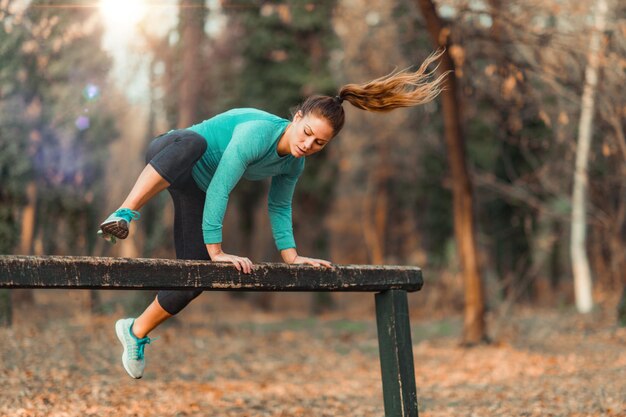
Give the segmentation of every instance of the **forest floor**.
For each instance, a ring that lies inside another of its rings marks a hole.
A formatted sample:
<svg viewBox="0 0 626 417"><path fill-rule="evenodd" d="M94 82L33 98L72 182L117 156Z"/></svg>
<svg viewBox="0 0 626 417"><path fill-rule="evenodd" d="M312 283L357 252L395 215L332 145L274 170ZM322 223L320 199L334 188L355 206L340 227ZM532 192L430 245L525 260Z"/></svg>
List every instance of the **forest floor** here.
<svg viewBox="0 0 626 417"><path fill-rule="evenodd" d="M274 416L278 417L329 416L384 416L373 298L369 293L352 300L350 306L314 317L293 307L267 314L255 311L246 300L233 299L224 293L203 295L178 316L151 334L158 339L146 347L147 367L143 379L134 380L127 376L120 363L121 349L112 328L125 307L113 301L124 297L105 293L103 314L96 316L81 313L87 291L36 291L34 304L15 308L14 327L0 330L0 417L41 416ZM583 318L570 308L555 310L517 308L504 320L489 320L490 327L499 331L494 344L470 348L460 347L461 318L457 315L412 314L412 332L420 417L547 416L626 416L626 328L619 328L610 309L600 309ZM412 306L420 296L410 295Z"/></svg>

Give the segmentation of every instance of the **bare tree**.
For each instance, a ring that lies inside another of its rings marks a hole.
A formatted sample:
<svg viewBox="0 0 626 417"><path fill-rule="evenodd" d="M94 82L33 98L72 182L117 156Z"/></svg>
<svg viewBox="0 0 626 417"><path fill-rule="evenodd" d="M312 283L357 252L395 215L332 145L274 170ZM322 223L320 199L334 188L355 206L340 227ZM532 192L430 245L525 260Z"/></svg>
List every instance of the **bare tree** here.
<svg viewBox="0 0 626 417"><path fill-rule="evenodd" d="M203 41L205 37L204 31L205 15L204 1L198 0L180 0L179 9L179 29L181 38L182 70L179 91L179 107L178 128L185 128L198 121L199 104L202 90L200 87L202 79L202 69L201 62Z"/></svg>
<svg viewBox="0 0 626 417"><path fill-rule="evenodd" d="M582 98L576 161L572 202L572 226L570 248L575 287L576 305L579 312L584 313L590 312L593 306L592 291L592 280L586 248L586 191L588 179L587 169L592 135L594 100L598 82L598 71L600 64L601 43L606 24L606 17L608 10L607 0L597 0L594 16L594 26L591 31L588 60L585 75L584 88Z"/></svg>
<svg viewBox="0 0 626 417"><path fill-rule="evenodd" d="M465 312L463 336L463 343L471 345L483 342L487 340L484 316L485 310L484 290L479 268L475 236L475 226L473 212L473 200L472 185L466 163L466 154L461 122L461 113L457 80L454 74L455 66L451 53L454 47L448 31L438 13L432 0L417 0L417 4L425 20L426 26L436 48L445 47L446 49L442 57L438 72L452 72L442 96L444 115L445 136L449 165L452 176L454 227L464 278L465 288Z"/></svg>

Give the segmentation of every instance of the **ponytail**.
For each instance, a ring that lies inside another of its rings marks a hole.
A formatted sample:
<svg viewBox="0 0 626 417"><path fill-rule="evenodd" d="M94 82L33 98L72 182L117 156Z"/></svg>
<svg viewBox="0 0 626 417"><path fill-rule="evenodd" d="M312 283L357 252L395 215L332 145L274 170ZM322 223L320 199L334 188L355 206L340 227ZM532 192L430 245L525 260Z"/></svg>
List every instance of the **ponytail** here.
<svg viewBox="0 0 626 417"><path fill-rule="evenodd" d="M407 69L397 71L363 84L347 84L342 87L335 97L315 95L308 98L299 106L294 109L293 114L300 112L304 115L311 113L324 118L328 120L333 129L333 137L343 128L345 117L342 102L347 101L356 107L367 111L386 112L397 108L414 106L426 103L434 99L442 90L447 72L434 79L432 77L437 68L428 72L428 66L439 59L443 54L445 50L439 50L428 57L415 72Z"/></svg>
<svg viewBox="0 0 626 417"><path fill-rule="evenodd" d="M350 102L353 106L367 111L386 112L397 108L414 106L426 103L434 99L441 91L447 73L442 74L434 80L430 80L436 69L428 72L428 66L439 59L445 50L439 50L428 57L415 72L407 69L397 71L363 84L347 84L341 88L337 97L342 100Z"/></svg>

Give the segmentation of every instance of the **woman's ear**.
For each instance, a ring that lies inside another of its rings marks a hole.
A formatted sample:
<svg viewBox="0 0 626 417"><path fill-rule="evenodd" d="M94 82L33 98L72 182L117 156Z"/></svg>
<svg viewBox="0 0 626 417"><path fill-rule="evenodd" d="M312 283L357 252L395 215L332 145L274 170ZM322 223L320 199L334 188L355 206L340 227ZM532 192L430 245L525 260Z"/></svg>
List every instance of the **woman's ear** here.
<svg viewBox="0 0 626 417"><path fill-rule="evenodd" d="M301 120L303 116L303 112L300 110L298 110L295 114L293 120L295 122Z"/></svg>

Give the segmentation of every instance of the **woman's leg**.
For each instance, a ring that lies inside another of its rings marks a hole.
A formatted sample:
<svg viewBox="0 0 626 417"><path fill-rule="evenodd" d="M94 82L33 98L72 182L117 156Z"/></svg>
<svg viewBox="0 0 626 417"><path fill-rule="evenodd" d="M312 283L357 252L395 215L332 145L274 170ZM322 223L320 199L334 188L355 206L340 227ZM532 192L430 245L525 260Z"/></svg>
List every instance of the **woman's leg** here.
<svg viewBox="0 0 626 417"><path fill-rule="evenodd" d="M197 186L191 175L193 166L206 150L206 141L199 135L193 132L182 130L168 133L154 140L149 147L147 158L149 165L142 173L125 202L131 206L118 211L129 212L135 208L139 208L159 191L168 186L174 200L175 212L174 234L176 246L177 258L192 259L199 252L198 239L192 239L191 233L198 234L204 257L209 258L203 243L201 225L204 200L204 194ZM122 363L128 374L134 378L141 378L145 369L144 348L152 340L146 337L148 333L181 309L202 291L183 291L166 298L166 305L159 295L137 319L128 318L117 320L115 327L117 336L123 346ZM180 226L193 223L195 227L187 229ZM102 224L101 231L106 231ZM185 241L190 238L189 244Z"/></svg>
<svg viewBox="0 0 626 417"><path fill-rule="evenodd" d="M186 179L185 175L193 166L206 150L206 142L204 138L195 132L187 130L176 130L157 137L150 143L146 156L146 165L121 207L138 211L144 204L161 191L180 179Z"/></svg>
<svg viewBox="0 0 626 417"><path fill-rule="evenodd" d="M175 247L177 259L202 260L210 260L202 235L202 217L206 194L198 188L189 171L172 184L169 190L173 200L175 213L174 224L174 233ZM135 321L132 330L135 336L139 338L144 337L161 323L179 312L201 293L201 290L163 290L158 292L157 297Z"/></svg>
<svg viewBox="0 0 626 417"><path fill-rule="evenodd" d="M173 198L175 214L174 225L174 231L175 247L177 259L198 260L210 260L202 234L202 218L206 195L203 191L199 189L190 175L189 181L182 185L175 184L168 190ZM203 290L162 290L157 293L157 302L168 314L175 315L188 305L191 301L201 294Z"/></svg>
<svg viewBox="0 0 626 417"><path fill-rule="evenodd" d="M122 204L120 208L127 208L133 210L139 210L154 196L171 185L154 169L152 165L148 164L144 169L135 183L131 191Z"/></svg>
<svg viewBox="0 0 626 417"><path fill-rule="evenodd" d="M142 338L148 335L148 333L158 326L158 325L173 316L163 309L159 303L157 297L138 318L136 318L132 327L131 330L137 338Z"/></svg>
<svg viewBox="0 0 626 417"><path fill-rule="evenodd" d="M206 141L201 135L189 130L176 130L160 136L154 139L149 146L146 157L147 164L120 208L110 215L100 226L102 236L115 243L115 238L124 239L128 236L130 222L140 217L137 211L154 196L174 183L184 178L205 151L207 146Z"/></svg>

